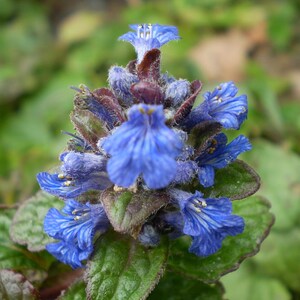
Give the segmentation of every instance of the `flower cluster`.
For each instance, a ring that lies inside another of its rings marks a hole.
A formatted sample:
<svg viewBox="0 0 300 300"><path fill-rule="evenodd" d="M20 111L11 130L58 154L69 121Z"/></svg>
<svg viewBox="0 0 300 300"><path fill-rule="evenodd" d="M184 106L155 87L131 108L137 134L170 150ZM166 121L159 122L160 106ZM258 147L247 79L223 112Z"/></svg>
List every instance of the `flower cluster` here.
<svg viewBox="0 0 300 300"><path fill-rule="evenodd" d="M169 202L142 222L138 240L146 246L154 246L159 243L161 234L168 234L172 239L185 234L193 240L189 251L199 256L211 255L220 249L224 238L243 232L244 222L242 218L232 214L231 201L227 198L204 198L199 189L213 187L215 178L215 170L223 168L235 160L241 153L251 149L251 144L245 136L241 135L229 143L222 129L239 129L247 116L247 95L238 95L238 90L233 82L222 83L211 92L204 93L202 102L195 106L195 102L202 87L201 81L178 80L160 70L160 47L170 41L179 39L177 27L146 24L131 26L132 31L123 35L118 39L132 43L137 54L137 60L130 62L126 67L112 66L108 76L109 88L100 88L92 91L83 85L76 89L75 106L71 118L77 132L70 141L67 149L60 157L61 164L58 172L54 173L41 172L36 177L42 189L64 200L66 204L62 212L52 208L47 214L44 223L45 232L58 241L47 246L47 250L62 262L69 264L74 268L82 267L82 261L87 259L92 252L95 233L103 233L114 223L109 219L106 205L99 200L104 190L129 191L136 193L163 191L169 197ZM196 182L197 191L188 191L187 184Z"/></svg>

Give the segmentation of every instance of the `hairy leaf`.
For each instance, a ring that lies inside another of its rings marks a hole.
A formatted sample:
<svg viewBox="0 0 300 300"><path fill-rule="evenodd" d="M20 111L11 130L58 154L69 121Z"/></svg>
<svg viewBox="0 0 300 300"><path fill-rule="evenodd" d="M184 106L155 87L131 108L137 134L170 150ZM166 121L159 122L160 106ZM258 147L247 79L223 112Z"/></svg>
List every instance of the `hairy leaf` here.
<svg viewBox="0 0 300 300"><path fill-rule="evenodd" d="M141 193L133 193L128 191L124 192L116 192L111 189L108 189L102 193L101 198L104 208L109 219L115 230L121 232L129 232L136 236L142 223L144 223L147 218L169 202L169 198L166 193L158 191L145 192Z"/></svg>
<svg viewBox="0 0 300 300"><path fill-rule="evenodd" d="M161 54L159 49L152 49L148 51L147 51L143 59L140 64L137 65L137 74L140 80L145 80L158 81L160 77L160 54Z"/></svg>
<svg viewBox="0 0 300 300"><path fill-rule="evenodd" d="M86 290L85 292L86 284L81 280L73 284L65 291L64 291L58 299L59 300L81 300L86 299Z"/></svg>
<svg viewBox="0 0 300 300"><path fill-rule="evenodd" d="M70 116L71 120L74 125L76 129L88 143L90 143L96 150L97 148L97 143L100 138L106 135L106 130L104 125L99 118L98 118L91 112L89 110L76 108L76 109L71 112Z"/></svg>
<svg viewBox="0 0 300 300"><path fill-rule="evenodd" d="M44 192L40 191L36 195L25 202L21 205L14 216L10 230L10 235L13 241L17 243L22 245L26 245L29 251L39 251L45 249L45 245L54 241L54 240L45 233L43 229L44 218L49 209L53 207L60 209L64 206L64 202L55 197Z"/></svg>
<svg viewBox="0 0 300 300"><path fill-rule="evenodd" d="M88 264L85 276L85 280L87 283L87 291L88 299L98 300L114 300L119 299L136 300L145 299L152 290L160 278L164 270L168 252L168 248L165 242L162 242L161 245L155 248L145 248L137 241L128 236L122 235L115 233L110 233L98 240L95 250L95 253L91 260Z"/></svg>
<svg viewBox="0 0 300 300"><path fill-rule="evenodd" d="M167 272L159 283L155 289L150 295L149 300L155 300L159 299L168 300L180 300L184 299L203 300L222 300L223 290L222 285L219 283L211 285L204 283L200 281L191 279L171 272Z"/></svg>
<svg viewBox="0 0 300 300"><path fill-rule="evenodd" d="M31 300L38 299L38 293L29 281L22 275L17 273L10 270L0 270L0 299L5 300Z"/></svg>
<svg viewBox="0 0 300 300"><path fill-rule="evenodd" d="M268 234L274 221L274 216L269 212L270 204L265 200L259 197L251 197L242 201L233 202L234 214L244 217L246 226L244 232L238 236L228 237L224 240L222 248L215 254L205 258L201 258L188 252L190 240L186 238L176 239L171 246L169 262L171 269L197 279L207 282L216 282L221 276L238 268L241 262L246 258L252 256L257 253L262 242Z"/></svg>
<svg viewBox="0 0 300 300"><path fill-rule="evenodd" d="M11 220L16 209L1 209L0 214L0 269L13 269L17 271L25 272L29 270L42 271L46 271L52 261L52 257L46 252L36 253L31 253L24 247L13 243L10 238L9 233L9 229L11 225Z"/></svg>
<svg viewBox="0 0 300 300"><path fill-rule="evenodd" d="M204 196L213 198L218 197L227 197L233 200L237 200L242 199L248 197L252 195L259 189L260 185L260 178L258 174L248 165L244 162L240 160L236 160L236 161L230 164L226 167L222 169L216 170L214 186L210 188L204 189Z"/></svg>

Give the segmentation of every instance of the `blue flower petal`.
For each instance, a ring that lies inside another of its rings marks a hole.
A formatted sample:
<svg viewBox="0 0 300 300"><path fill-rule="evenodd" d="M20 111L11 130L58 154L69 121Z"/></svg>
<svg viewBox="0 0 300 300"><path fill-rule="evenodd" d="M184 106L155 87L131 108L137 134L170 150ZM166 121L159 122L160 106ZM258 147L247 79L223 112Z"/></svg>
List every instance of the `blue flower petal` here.
<svg viewBox="0 0 300 300"><path fill-rule="evenodd" d="M223 168L232 162L236 160L239 155L244 152L251 150L252 147L249 139L242 135L239 136L227 145L227 138L225 134L221 133L214 137L214 138L201 155L200 155L195 159L199 166L209 165L217 169Z"/></svg>
<svg viewBox="0 0 300 300"><path fill-rule="evenodd" d="M129 106L133 104L133 97L130 91L132 84L137 83L138 79L136 75L132 74L127 70L124 68L118 66L114 66L110 68L109 73L108 79L109 83L115 94L117 96L121 99L126 106Z"/></svg>
<svg viewBox="0 0 300 300"><path fill-rule="evenodd" d="M90 153L83 153L71 151L69 152L64 152L60 157L60 159L63 163L61 167L61 170L64 175L74 178L80 178L88 176L92 173L101 172L105 171L106 167L107 158L103 156Z"/></svg>
<svg viewBox="0 0 300 300"><path fill-rule="evenodd" d="M198 174L199 182L205 187L209 187L213 185L214 183L215 172L213 166L209 165L201 165L198 170Z"/></svg>
<svg viewBox="0 0 300 300"><path fill-rule="evenodd" d="M165 220L172 222L178 227L182 226L182 232L187 235L191 236L193 240L190 250L193 253L200 256L206 256L214 253L221 248L222 242L224 238L242 233L244 229L244 222L243 218L232 214L232 202L227 198L220 198L216 199L212 198L204 199L201 193L196 191L194 195L177 189L169 190L169 193L175 203L179 206L181 213L182 221L178 220L178 216L176 218L169 213Z"/></svg>
<svg viewBox="0 0 300 300"><path fill-rule="evenodd" d="M61 212L54 208L50 209L44 219L44 231L50 236L60 241L60 242L47 245L46 249L62 262L69 264L74 268L81 267L80 261L88 258L93 249L93 240L96 229L102 232L106 231L109 225L108 219L101 204L96 204L92 205L88 203L84 204L69 198Z"/></svg>
<svg viewBox="0 0 300 300"><path fill-rule="evenodd" d="M168 85L165 92L165 98L172 102L171 103L173 107L179 106L189 95L191 92L190 84L187 80L183 80L181 79L172 82Z"/></svg>
<svg viewBox="0 0 300 300"><path fill-rule="evenodd" d="M120 186L126 187L130 187L141 174L147 186L152 189L158 189L166 186L175 178L177 165L175 159L180 154L182 147L182 142L176 133L165 125L165 119L162 105L153 105L139 104L132 107L128 113L128 121L124 123L114 131L112 135L104 140L102 146L104 150L112 156L108 161L107 170L111 181Z"/></svg>
<svg viewBox="0 0 300 300"><path fill-rule="evenodd" d="M178 184L182 184L190 182L194 177L198 169L198 168L197 164L193 161L189 160L185 161L177 161L177 166L176 175L173 181L173 183Z"/></svg>
<svg viewBox="0 0 300 300"><path fill-rule="evenodd" d="M66 264L70 265L73 269L75 269L83 267L82 263L81 262L89 257L93 250L93 248L82 250L77 247L73 244L71 243L67 243L63 241L61 241L57 243L53 243L46 245L46 250L50 253L57 259L63 263Z"/></svg>
<svg viewBox="0 0 300 300"><path fill-rule="evenodd" d="M145 224L142 229L138 237L139 241L145 246L149 246L153 247L158 245L160 241L160 236L156 229L151 225L149 224Z"/></svg>
<svg viewBox="0 0 300 300"><path fill-rule="evenodd" d="M247 96L245 95L236 96L238 90L232 81L220 84L213 92L207 92L203 95L204 97L204 102L202 103L193 110L184 121L182 125L189 130L199 123L203 121L211 120L222 124L224 128L229 129L239 129L244 120L247 118L248 106L247 100Z"/></svg>
<svg viewBox="0 0 300 300"><path fill-rule="evenodd" d="M158 48L172 40L176 40L180 39L177 28L174 26L168 26L156 24L153 25L149 24L137 25L139 24L134 24L129 27L136 32L129 32L119 37L119 40L127 41L133 45L138 56L138 62L141 62L143 58L145 53L151 49Z"/></svg>
<svg viewBox="0 0 300 300"><path fill-rule="evenodd" d="M65 177L60 179L60 174L51 174L46 172L42 172L37 175L37 180L42 190L43 190L55 196L63 198L75 198L82 194L90 190L103 190L111 186L112 184L108 178L106 173L99 173L91 174L90 176L79 179L72 180Z"/></svg>

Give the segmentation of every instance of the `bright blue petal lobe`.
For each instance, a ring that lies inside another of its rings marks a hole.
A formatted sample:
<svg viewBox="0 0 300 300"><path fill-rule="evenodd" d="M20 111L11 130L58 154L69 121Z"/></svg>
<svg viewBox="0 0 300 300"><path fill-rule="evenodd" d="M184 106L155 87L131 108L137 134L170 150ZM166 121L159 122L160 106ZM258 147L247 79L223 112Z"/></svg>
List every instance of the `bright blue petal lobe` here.
<svg viewBox="0 0 300 300"><path fill-rule="evenodd" d="M102 172L98 173L92 173L90 176L74 179L66 177L62 174L51 174L46 172L42 172L37 175L37 180L42 190L43 190L55 196L62 198L73 198L77 197L83 193L92 190L103 190L111 186L112 184L108 177L106 173Z"/></svg>
<svg viewBox="0 0 300 300"><path fill-rule="evenodd" d="M202 165L198 170L198 178L200 183L205 187L209 187L213 185L214 183L215 171L213 167L214 166L208 165Z"/></svg>
<svg viewBox="0 0 300 300"><path fill-rule="evenodd" d="M62 262L69 264L74 268L81 266L80 261L85 259L89 256L93 249L93 238L96 230L102 232L106 231L109 225L108 219L101 204L92 205L88 203L84 204L71 199L66 201L66 205L61 212L54 208L51 208L48 212L44 220L44 231L50 236L61 241L58 243L54 243L47 245L47 250Z"/></svg>
<svg viewBox="0 0 300 300"><path fill-rule="evenodd" d="M227 138L225 134L222 133L215 136L207 145L207 146L199 156L195 160L199 167L199 171L198 175L200 183L205 187L213 186L214 180L214 169L218 169L226 167L230 163L234 161L243 152L251 150L252 146L248 139L245 136L241 135L228 144L227 143Z"/></svg>
<svg viewBox="0 0 300 300"><path fill-rule="evenodd" d="M182 125L188 129L194 128L194 126L203 121L211 120L220 123L224 128L229 129L239 129L241 125L247 117L248 108L247 97L246 95L237 96L238 89L232 81L220 84L213 92L207 92L203 95L205 101L195 108L188 116Z"/></svg>
<svg viewBox="0 0 300 300"><path fill-rule="evenodd" d="M177 166L175 158L179 155L183 146L181 141L177 134L171 129L165 125L165 119L162 105L153 105L139 104L132 107L128 113L128 121L124 123L114 131L112 135L105 139L102 144L103 149L111 156L107 165L107 171L112 182L119 186L126 187L130 187L135 181L141 174L147 186L151 189L158 189L166 186L175 178Z"/></svg>
<svg viewBox="0 0 300 300"><path fill-rule="evenodd" d="M232 214L232 202L227 198L217 198L219 199L210 198L204 199L201 193L197 191L193 194L174 189L170 191L171 198L176 201L180 209L183 220L183 233L189 235L193 238L193 242L191 246L190 251L200 256L206 256L214 253L221 247L223 239L228 236L233 236L242 233L244 229L244 222L243 218Z"/></svg>
<svg viewBox="0 0 300 300"><path fill-rule="evenodd" d="M46 245L46 250L51 254L58 260L65 264L71 265L70 266L74 269L75 269L83 267L81 261L87 259L90 255L92 253L93 249L87 249L83 251L79 249L76 245L71 243L67 243L63 241L61 241L57 243L53 243Z"/></svg>
<svg viewBox="0 0 300 300"><path fill-rule="evenodd" d="M158 48L172 40L176 40L180 39L177 28L174 26L167 26L156 24L153 25L149 24L144 24L140 25L134 24L129 27L136 32L129 32L119 37L119 40L127 41L133 45L138 56L138 62L141 62L146 52L154 48Z"/></svg>

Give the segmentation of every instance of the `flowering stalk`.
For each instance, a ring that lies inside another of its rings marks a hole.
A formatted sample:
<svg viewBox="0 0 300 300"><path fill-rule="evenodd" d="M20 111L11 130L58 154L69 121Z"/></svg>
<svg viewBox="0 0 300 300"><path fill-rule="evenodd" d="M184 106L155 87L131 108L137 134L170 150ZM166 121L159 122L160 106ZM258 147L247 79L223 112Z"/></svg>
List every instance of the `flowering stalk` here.
<svg viewBox="0 0 300 300"><path fill-rule="evenodd" d="M173 239L183 235L191 236L192 242L189 251L198 256L208 256L218 251L226 237L241 234L244 229L244 221L242 217L232 214L232 205L229 197L204 197L205 188L214 186L216 171L226 167L237 159L238 155L252 148L248 139L241 135L229 143L222 129L238 130L247 117L247 95L238 95L238 90L233 82L222 83L211 92L204 93L202 102L195 106L195 102L202 88L201 82L197 80L192 82L182 79L178 80L160 71L160 47L171 41L180 39L176 26L146 25L131 25L132 30L118 39L132 43L137 54L137 60L129 63L127 67L113 66L109 71L108 79L109 87L90 91L86 86L80 86L75 97L75 106L71 118L77 132L69 144L68 149L60 156L61 164L59 172L52 174L44 172L38 174L37 179L42 189L64 200L66 204L63 210L50 209L45 219L44 226L45 232L58 241L47 246L47 250L62 262L70 265L74 268L82 267L82 261L87 260L93 251L93 244L97 233L102 234L110 227L125 234L130 234L146 247L154 247L159 244L163 234ZM116 201L129 201L131 206L126 212L128 226L115 226L118 222L112 208ZM97 193L97 198L90 202L91 192Z"/></svg>

